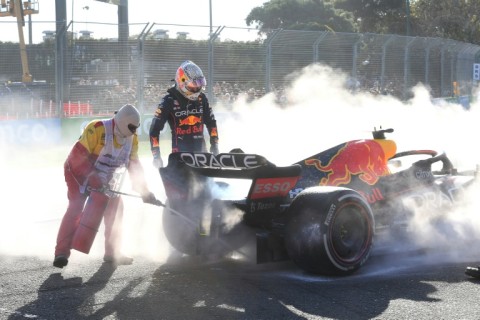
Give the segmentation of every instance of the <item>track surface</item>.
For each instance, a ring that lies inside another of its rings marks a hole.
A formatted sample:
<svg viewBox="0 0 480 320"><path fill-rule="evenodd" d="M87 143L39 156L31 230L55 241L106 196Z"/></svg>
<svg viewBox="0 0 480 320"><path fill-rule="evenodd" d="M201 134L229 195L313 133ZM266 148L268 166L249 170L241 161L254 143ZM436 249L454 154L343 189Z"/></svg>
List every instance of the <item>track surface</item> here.
<svg viewBox="0 0 480 320"><path fill-rule="evenodd" d="M116 267L102 262L97 258L73 255L69 265L61 271L51 266L51 261L29 257L1 257L0 278L0 319L244 319L479 319L480 280L474 280L463 274L466 263L423 264L422 254L413 256L373 258L358 274L344 278L331 278L306 275L289 262L261 265L235 260L227 260L207 262L192 258L171 258L161 265L140 257L136 259L133 265Z"/></svg>

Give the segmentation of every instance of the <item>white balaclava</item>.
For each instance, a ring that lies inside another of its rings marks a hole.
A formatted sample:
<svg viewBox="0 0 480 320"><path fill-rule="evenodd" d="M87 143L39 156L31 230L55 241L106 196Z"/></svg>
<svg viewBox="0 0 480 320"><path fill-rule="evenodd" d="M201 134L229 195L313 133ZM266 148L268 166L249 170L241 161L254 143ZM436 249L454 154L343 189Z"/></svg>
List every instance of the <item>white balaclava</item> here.
<svg viewBox="0 0 480 320"><path fill-rule="evenodd" d="M135 133L137 128L139 128L140 124L140 115L137 109L133 105L127 104L123 106L115 113L114 118L115 125L114 130L114 134L119 144L124 144L127 138L131 136Z"/></svg>

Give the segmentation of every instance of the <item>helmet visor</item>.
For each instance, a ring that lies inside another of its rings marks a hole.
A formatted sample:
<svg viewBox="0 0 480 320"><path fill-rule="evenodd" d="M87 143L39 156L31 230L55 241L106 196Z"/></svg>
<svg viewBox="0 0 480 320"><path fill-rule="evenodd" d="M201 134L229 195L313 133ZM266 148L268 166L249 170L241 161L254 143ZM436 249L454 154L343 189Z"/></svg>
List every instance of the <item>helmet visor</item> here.
<svg viewBox="0 0 480 320"><path fill-rule="evenodd" d="M202 77L200 78L194 79L186 83L185 86L188 91L192 93L197 93L201 91L206 86L206 82L204 77Z"/></svg>

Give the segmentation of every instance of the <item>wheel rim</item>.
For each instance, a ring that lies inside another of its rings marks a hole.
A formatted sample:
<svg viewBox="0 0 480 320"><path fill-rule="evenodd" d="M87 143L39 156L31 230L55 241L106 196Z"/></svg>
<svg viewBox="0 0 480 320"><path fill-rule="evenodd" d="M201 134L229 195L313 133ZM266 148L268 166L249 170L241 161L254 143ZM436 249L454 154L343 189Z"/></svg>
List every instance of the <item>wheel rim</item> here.
<svg viewBox="0 0 480 320"><path fill-rule="evenodd" d="M339 208L338 212L331 224L331 231L330 244L337 259L344 262L351 262L362 258L366 249L367 249L371 238L371 229L369 223L369 216L364 208L354 203L346 204L341 208Z"/></svg>

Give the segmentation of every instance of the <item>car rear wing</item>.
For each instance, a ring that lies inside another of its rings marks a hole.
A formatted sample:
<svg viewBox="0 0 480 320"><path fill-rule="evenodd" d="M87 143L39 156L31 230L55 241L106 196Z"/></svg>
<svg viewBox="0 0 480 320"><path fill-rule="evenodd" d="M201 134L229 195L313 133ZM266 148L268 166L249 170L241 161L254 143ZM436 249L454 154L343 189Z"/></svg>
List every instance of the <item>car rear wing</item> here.
<svg viewBox="0 0 480 320"><path fill-rule="evenodd" d="M301 169L300 165L294 165L283 167L278 167L262 156L254 154L236 153L223 153L216 155L209 153L178 152L170 154L168 162L168 166L173 166L175 167L184 165L191 169L198 174L209 177L213 177L239 179L248 179L278 177L291 177L300 175Z"/></svg>
<svg viewBox="0 0 480 320"><path fill-rule="evenodd" d="M214 155L209 153L200 153L180 152L178 153L173 153L169 156L168 165L160 170L161 175L167 195L171 199L173 198L186 200L190 198L190 191L199 189L198 185L206 182L200 177L236 179L251 179L252 183L246 196L247 200L256 201L260 201L270 198L285 197L288 193L297 183L301 173L302 169L300 165L296 164L284 167L278 167L263 157L255 154L235 153L223 153L218 155Z"/></svg>

